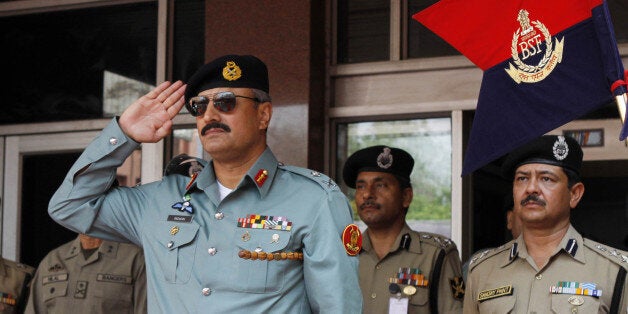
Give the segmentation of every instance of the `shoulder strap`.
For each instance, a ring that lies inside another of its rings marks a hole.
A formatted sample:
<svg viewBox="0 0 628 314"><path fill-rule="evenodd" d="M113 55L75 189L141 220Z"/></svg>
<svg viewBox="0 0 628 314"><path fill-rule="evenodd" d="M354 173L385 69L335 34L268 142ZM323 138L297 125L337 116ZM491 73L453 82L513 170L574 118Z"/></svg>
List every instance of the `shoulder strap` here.
<svg viewBox="0 0 628 314"><path fill-rule="evenodd" d="M438 296L440 277L443 263L445 255L445 249L440 249L433 270L431 278L431 285L429 291L429 301L430 313L434 314L438 314Z"/></svg>
<svg viewBox="0 0 628 314"><path fill-rule="evenodd" d="M626 274L627 272L625 268L619 266L619 269L615 283L610 309L609 313L620 313L619 305L622 294L623 287L626 279Z"/></svg>
<svg viewBox="0 0 628 314"><path fill-rule="evenodd" d="M28 301L30 289L29 290L30 284L30 282L32 277L30 273L26 273L18 299L16 303L16 313L23 313L26 306L27 301Z"/></svg>

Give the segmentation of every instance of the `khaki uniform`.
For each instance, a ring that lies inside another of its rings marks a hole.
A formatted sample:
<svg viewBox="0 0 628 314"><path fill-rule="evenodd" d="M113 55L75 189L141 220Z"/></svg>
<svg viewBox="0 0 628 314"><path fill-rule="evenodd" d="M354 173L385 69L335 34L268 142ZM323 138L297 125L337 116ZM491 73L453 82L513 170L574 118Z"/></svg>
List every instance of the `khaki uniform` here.
<svg viewBox="0 0 628 314"><path fill-rule="evenodd" d="M414 231L406 224L398 236L392 249L383 259L379 260L368 236L368 232L364 232L363 246L359 256L359 280L364 302L364 313L388 313L390 298L397 296L389 291L390 281L400 277L408 277L407 273L420 273L428 283L396 281L402 293L400 297L409 298L408 313L436 313L430 309L436 305L439 313L461 313L464 294L464 286L461 273L461 264L456 246L450 239L434 234ZM403 291L408 285L412 288L404 290L415 293L409 295Z"/></svg>
<svg viewBox="0 0 628 314"><path fill-rule="evenodd" d="M28 286L35 270L33 267L11 261L0 257L0 313L21 313L23 310L27 300L28 294Z"/></svg>
<svg viewBox="0 0 628 314"><path fill-rule="evenodd" d="M50 252L39 265L31 286L31 295L25 313L146 313L146 281L144 259L141 249L131 244L103 241L97 252L85 259L80 247L80 242L78 238Z"/></svg>
<svg viewBox="0 0 628 314"><path fill-rule="evenodd" d="M571 225L547 265L541 269L537 267L532 258L528 253L522 236L498 248L482 252L472 258L467 282L467 291L464 303L464 313L609 313L614 292L618 295L618 313L626 314L628 303L628 280L616 286L618 275L624 273L628 263L628 253L611 248L582 237ZM585 295L601 293L601 296Z"/></svg>

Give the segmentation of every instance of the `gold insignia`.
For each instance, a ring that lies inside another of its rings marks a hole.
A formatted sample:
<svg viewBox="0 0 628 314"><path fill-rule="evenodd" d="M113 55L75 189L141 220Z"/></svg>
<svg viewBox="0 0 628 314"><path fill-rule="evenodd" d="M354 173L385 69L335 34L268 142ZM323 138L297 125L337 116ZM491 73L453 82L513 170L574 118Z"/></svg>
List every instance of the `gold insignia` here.
<svg viewBox="0 0 628 314"><path fill-rule="evenodd" d="M455 278L448 280L450 281L450 285L453 297L458 300L462 300L464 299L465 289L465 285L464 281L462 277L453 277Z"/></svg>
<svg viewBox="0 0 628 314"><path fill-rule="evenodd" d="M226 65L223 69L222 73L224 78L229 81L234 81L240 78L242 73L240 67L233 61L227 61Z"/></svg>
<svg viewBox="0 0 628 314"><path fill-rule="evenodd" d="M346 251L348 255L353 256L357 255L360 251L362 246L362 235L360 230L358 226L354 224L349 224L344 230L342 236L343 243Z"/></svg>
<svg viewBox="0 0 628 314"><path fill-rule="evenodd" d="M170 234L172 235L176 235L179 231L179 227L177 226L173 226L170 230Z"/></svg>
<svg viewBox="0 0 628 314"><path fill-rule="evenodd" d="M521 27L514 33L511 48L511 53L514 65L509 62L509 68L505 70L512 79L517 83L533 83L541 81L551 73L562 60L564 42L564 38L555 40L555 48L549 30L539 20L530 22L528 12L523 9L519 11L517 20L519 21ZM537 65L527 65L524 61L544 52L541 46L545 42L545 52ZM519 50L521 50L521 60L519 57Z"/></svg>
<svg viewBox="0 0 628 314"><path fill-rule="evenodd" d="M507 285L509 286L503 286L498 288L485 290L479 292L478 296L477 301L481 302L487 300L499 297L513 294L513 290L512 285Z"/></svg>

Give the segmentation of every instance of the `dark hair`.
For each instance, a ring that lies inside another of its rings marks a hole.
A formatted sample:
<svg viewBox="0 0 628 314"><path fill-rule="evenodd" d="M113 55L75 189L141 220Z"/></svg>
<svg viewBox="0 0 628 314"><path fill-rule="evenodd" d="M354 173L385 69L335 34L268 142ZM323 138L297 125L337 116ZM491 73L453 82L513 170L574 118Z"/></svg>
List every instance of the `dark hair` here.
<svg viewBox="0 0 628 314"><path fill-rule="evenodd" d="M565 167L562 167L562 168L566 175L568 179L568 188L570 189L576 184L582 181L579 175L574 171Z"/></svg>

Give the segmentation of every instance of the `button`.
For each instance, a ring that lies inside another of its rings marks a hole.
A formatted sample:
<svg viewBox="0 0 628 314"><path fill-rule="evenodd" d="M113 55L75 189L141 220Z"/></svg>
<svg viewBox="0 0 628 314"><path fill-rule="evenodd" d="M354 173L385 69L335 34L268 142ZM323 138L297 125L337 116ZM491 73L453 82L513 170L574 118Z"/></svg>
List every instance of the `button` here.
<svg viewBox="0 0 628 314"><path fill-rule="evenodd" d="M222 220L224 218L224 214L221 212L219 212L214 215L216 220Z"/></svg>
<svg viewBox="0 0 628 314"><path fill-rule="evenodd" d="M376 297L376 293L372 293L371 295L371 299L375 299Z"/></svg>
<svg viewBox="0 0 628 314"><path fill-rule="evenodd" d="M202 291L202 295L205 296L209 296L211 293L211 289L206 287L207 288L203 288Z"/></svg>
<svg viewBox="0 0 628 314"><path fill-rule="evenodd" d="M538 274L535 278L538 280L541 280L543 276L542 274Z"/></svg>
<svg viewBox="0 0 628 314"><path fill-rule="evenodd" d="M118 143L118 139L114 137L112 137L109 139L109 143L112 145L117 145Z"/></svg>
<svg viewBox="0 0 628 314"><path fill-rule="evenodd" d="M213 254L214 256L217 252L216 248L212 247L211 246L208 250L208 253L213 256Z"/></svg>
<svg viewBox="0 0 628 314"><path fill-rule="evenodd" d="M174 242L173 241L169 241L167 244L168 249L169 248L172 248L174 246Z"/></svg>
<svg viewBox="0 0 628 314"><path fill-rule="evenodd" d="M382 269L382 265L377 264L379 265L376 266L376 269L379 269L377 270Z"/></svg>

